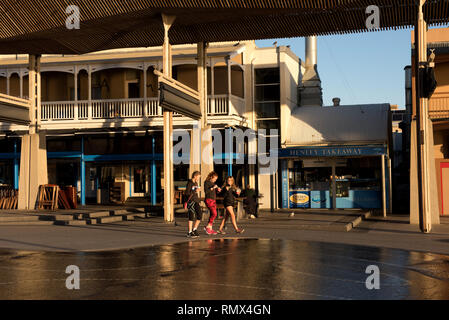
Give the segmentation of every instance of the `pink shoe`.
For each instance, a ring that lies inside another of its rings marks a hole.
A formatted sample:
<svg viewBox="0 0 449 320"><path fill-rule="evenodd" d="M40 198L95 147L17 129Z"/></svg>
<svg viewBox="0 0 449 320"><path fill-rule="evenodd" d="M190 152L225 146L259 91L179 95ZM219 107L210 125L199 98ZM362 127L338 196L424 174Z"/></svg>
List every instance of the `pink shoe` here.
<svg viewBox="0 0 449 320"><path fill-rule="evenodd" d="M205 230L208 235L217 235L217 232L212 229L206 228L206 230Z"/></svg>

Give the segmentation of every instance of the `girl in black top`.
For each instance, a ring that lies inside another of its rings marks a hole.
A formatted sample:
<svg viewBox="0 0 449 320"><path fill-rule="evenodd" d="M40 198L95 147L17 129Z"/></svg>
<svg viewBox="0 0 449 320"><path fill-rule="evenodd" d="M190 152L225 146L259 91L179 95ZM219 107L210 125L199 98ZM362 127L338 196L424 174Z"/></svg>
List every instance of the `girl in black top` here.
<svg viewBox="0 0 449 320"><path fill-rule="evenodd" d="M222 189L222 193L224 197L225 216L224 217L219 230L218 233L223 234L227 234L223 230L227 220L230 216L234 228L236 232L240 234L244 232L244 229L239 229L237 225L234 211L234 207L236 203L236 197L240 196L240 191L235 184L235 181L233 177L228 177L224 186Z"/></svg>
<svg viewBox="0 0 449 320"><path fill-rule="evenodd" d="M200 204L200 200L198 196L200 189L198 185L201 176L201 172L195 171L192 176L192 179L188 181L186 188L185 195L187 198L187 206L188 210L189 220L188 226L189 230L187 237L192 238L196 238L200 236L197 230L201 222L202 218L202 210Z"/></svg>

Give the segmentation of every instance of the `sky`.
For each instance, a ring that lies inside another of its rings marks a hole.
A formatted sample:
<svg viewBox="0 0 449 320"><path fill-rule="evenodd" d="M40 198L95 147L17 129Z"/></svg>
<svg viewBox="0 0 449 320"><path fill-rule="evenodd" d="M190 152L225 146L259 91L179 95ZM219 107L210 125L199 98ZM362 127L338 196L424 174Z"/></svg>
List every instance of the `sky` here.
<svg viewBox="0 0 449 320"><path fill-rule="evenodd" d="M405 107L405 76L404 67L411 64L411 28L394 31L370 32L368 33L318 37L318 71L322 81L323 93L323 101L325 106L332 105L333 97L340 97L342 105L381 103L389 103L393 105L397 105L401 108ZM290 45L294 53L305 61L305 38L292 38L290 39L276 39L259 41L255 43L260 47L272 46L275 41L280 45Z"/></svg>

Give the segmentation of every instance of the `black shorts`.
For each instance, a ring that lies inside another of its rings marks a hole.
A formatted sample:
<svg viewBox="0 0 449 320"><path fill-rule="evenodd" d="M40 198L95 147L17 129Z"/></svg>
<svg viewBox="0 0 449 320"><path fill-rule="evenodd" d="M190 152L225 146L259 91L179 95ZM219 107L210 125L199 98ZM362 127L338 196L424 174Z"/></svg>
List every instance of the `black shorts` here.
<svg viewBox="0 0 449 320"><path fill-rule="evenodd" d="M188 211L189 217L189 221L202 220L203 215L201 206L200 205L200 204L195 202L195 203L192 209L189 209L189 213Z"/></svg>

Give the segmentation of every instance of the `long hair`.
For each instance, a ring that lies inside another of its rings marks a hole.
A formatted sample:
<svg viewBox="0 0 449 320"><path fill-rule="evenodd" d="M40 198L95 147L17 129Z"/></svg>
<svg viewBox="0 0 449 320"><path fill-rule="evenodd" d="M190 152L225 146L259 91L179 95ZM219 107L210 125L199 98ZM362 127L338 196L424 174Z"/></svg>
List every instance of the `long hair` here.
<svg viewBox="0 0 449 320"><path fill-rule="evenodd" d="M231 180L231 186L230 184L231 189L237 189L237 186L236 186L234 177L230 176L228 176L225 180L224 184L223 189L228 186L228 180Z"/></svg>
<svg viewBox="0 0 449 320"><path fill-rule="evenodd" d="M213 171L210 173L209 174L206 179L206 181L210 181L215 177L219 178L218 177L218 174L214 171Z"/></svg>

